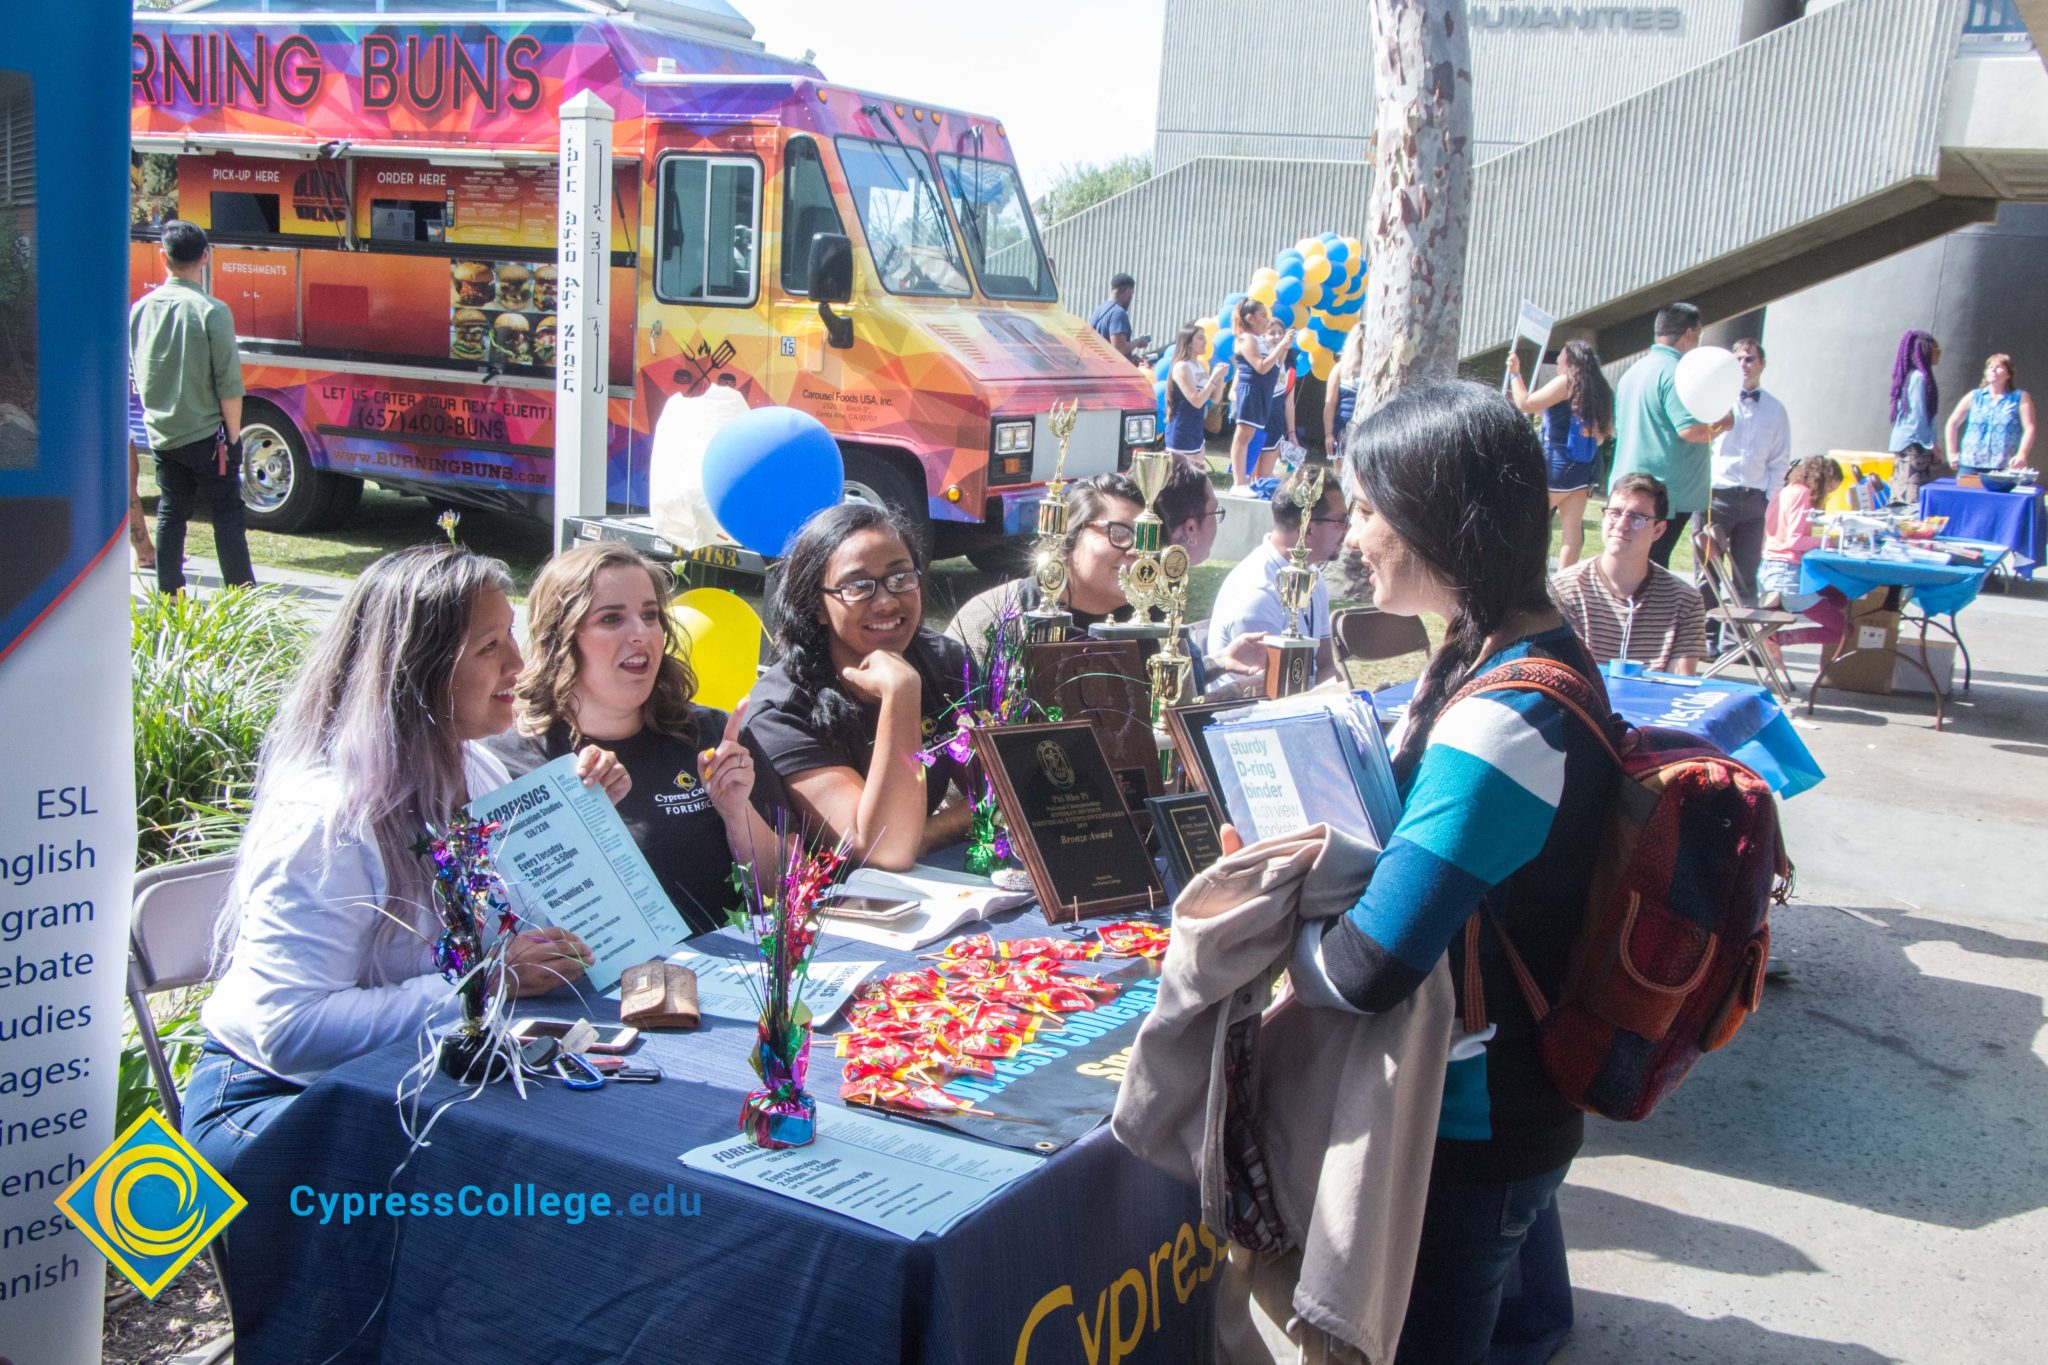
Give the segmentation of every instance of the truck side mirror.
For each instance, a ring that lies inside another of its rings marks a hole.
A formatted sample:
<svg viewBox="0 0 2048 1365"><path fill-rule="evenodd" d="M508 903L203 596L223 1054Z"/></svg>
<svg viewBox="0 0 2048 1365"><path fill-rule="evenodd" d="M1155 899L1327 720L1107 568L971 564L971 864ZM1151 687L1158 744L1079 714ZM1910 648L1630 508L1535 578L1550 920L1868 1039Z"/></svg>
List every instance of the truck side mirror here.
<svg viewBox="0 0 2048 1365"><path fill-rule="evenodd" d="M812 237L808 262L808 293L817 304L826 329L828 342L835 348L846 349L853 345L853 330L851 318L835 314L831 305L851 301L853 281L853 256L850 239L843 234L821 233Z"/></svg>

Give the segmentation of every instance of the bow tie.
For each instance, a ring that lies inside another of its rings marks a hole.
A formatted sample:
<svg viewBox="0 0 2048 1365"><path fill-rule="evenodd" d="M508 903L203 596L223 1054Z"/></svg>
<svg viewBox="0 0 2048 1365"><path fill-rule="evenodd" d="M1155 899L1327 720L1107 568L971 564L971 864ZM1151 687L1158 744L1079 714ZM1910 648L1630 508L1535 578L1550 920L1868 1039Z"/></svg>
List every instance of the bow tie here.
<svg viewBox="0 0 2048 1365"><path fill-rule="evenodd" d="M1740 392L1739 396L1742 402L1750 404L1754 404L1758 402L1760 394L1760 390L1754 389Z"/></svg>

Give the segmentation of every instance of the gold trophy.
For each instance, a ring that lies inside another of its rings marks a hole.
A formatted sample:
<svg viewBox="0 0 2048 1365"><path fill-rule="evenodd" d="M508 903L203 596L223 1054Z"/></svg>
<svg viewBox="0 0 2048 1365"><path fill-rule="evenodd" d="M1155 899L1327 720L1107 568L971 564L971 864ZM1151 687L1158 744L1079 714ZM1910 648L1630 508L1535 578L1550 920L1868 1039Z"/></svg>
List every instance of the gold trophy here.
<svg viewBox="0 0 2048 1365"><path fill-rule="evenodd" d="M1061 605L1068 579L1064 541L1068 526L1068 509L1065 502L1063 473L1068 444L1077 418L1078 400L1069 400L1066 404L1053 403L1048 414L1048 427L1060 444L1055 474L1038 506L1038 541L1033 554L1034 576L1040 591L1040 606L1024 613L1026 641L1032 643L1064 641L1072 630L1072 615Z"/></svg>
<svg viewBox="0 0 2048 1365"><path fill-rule="evenodd" d="M1277 589L1286 613L1285 630L1278 639L1268 637L1265 694L1272 699L1307 691L1314 679L1319 642L1300 633L1300 617L1312 601L1318 574L1306 564L1308 552L1306 541L1312 511L1322 503L1325 466L1311 463L1302 465L1295 475L1290 499L1301 509L1301 523L1296 544L1290 552L1291 562L1280 570Z"/></svg>
<svg viewBox="0 0 2048 1365"><path fill-rule="evenodd" d="M1180 630L1188 593L1189 557L1183 546L1164 544L1164 525L1153 504L1170 476L1174 457L1161 450L1135 453L1130 476L1144 497L1144 508L1134 522L1134 562L1119 570L1119 585L1136 612L1131 624L1096 626L1092 633L1104 638L1156 638L1162 643L1148 661L1153 695L1153 717L1156 722L1164 707L1179 704L1184 698L1190 671L1189 661L1181 649ZM1158 607L1166 616L1164 623L1153 623L1150 612Z"/></svg>

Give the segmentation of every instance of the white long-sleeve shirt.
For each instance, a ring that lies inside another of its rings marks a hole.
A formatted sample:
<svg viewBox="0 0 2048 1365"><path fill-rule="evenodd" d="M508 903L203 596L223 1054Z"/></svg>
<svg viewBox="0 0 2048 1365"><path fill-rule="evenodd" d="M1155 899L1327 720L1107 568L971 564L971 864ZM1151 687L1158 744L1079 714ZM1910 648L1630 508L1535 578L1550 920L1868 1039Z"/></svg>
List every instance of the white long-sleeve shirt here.
<svg viewBox="0 0 2048 1365"><path fill-rule="evenodd" d="M1784 484L1792 458L1789 417L1783 404L1768 392L1757 389L1753 403L1747 393L1739 396L1734 406L1732 428L1715 439L1712 446L1712 486L1717 489L1751 488L1769 495Z"/></svg>
<svg viewBox="0 0 2048 1365"><path fill-rule="evenodd" d="M433 969L432 942L438 931L375 935L389 883L377 848L335 833L342 785L330 770L272 775L245 834L230 904L239 906L240 924L229 965L201 1010L207 1031L233 1054L288 1082L307 1086L340 1064L455 1018L454 988ZM463 746L468 790L481 796L509 780L501 763L485 749ZM432 923L424 913L413 924Z"/></svg>

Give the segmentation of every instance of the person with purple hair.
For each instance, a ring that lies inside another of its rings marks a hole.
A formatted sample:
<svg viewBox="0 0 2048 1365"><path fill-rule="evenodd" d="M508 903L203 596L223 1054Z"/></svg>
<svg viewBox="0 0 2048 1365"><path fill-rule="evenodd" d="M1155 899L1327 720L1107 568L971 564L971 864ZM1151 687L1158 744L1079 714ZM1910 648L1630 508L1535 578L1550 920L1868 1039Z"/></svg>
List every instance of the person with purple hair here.
<svg viewBox="0 0 2048 1365"><path fill-rule="evenodd" d="M1934 368L1942 354L1939 343L1930 333L1913 328L1902 336L1895 358L1889 394L1889 412L1892 425L1888 449L1895 457L1890 499L1894 505L1917 505L1920 486L1950 473L1939 446L1934 414L1938 411L1939 397Z"/></svg>

